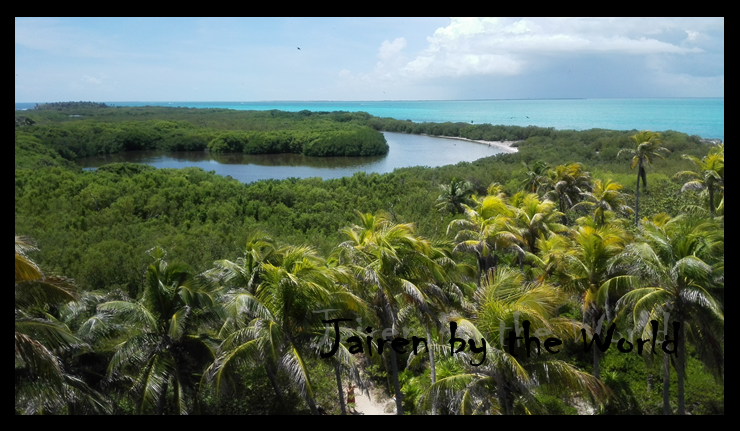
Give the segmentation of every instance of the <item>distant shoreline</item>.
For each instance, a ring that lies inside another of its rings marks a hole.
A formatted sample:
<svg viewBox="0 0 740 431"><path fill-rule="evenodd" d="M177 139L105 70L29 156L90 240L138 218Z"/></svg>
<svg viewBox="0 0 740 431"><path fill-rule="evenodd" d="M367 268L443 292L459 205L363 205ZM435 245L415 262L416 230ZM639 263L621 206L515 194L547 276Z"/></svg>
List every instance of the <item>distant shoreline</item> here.
<svg viewBox="0 0 740 431"><path fill-rule="evenodd" d="M452 139L460 140L477 143L494 147L503 151L507 153L518 153L518 148L511 146L515 143L522 142L524 141L496 141L474 140L466 138L460 137L445 136L439 135L434 135L420 134L420 135L439 138Z"/></svg>

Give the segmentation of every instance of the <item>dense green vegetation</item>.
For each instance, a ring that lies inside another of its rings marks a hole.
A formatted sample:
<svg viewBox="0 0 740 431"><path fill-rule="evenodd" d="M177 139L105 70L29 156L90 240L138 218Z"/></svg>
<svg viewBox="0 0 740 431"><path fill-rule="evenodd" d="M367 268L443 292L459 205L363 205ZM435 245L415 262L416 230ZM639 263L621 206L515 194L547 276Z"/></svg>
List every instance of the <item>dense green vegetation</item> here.
<svg viewBox="0 0 740 431"><path fill-rule="evenodd" d="M630 169L637 131L573 131L481 125L422 124L375 118L363 113L296 113L59 105L53 109L26 112L33 123L15 124L16 328L16 413L186 413L253 414L343 412L343 383L373 384L396 396L397 410L413 414L574 414L589 408L600 414L724 414L723 264L724 260L724 148L678 132L661 132L661 146L670 151L643 168L649 181L639 187L639 226L633 225L637 170ZM440 168L405 168L384 175L360 173L336 180L294 179L243 184L199 169L159 169L137 164L115 164L84 172L72 160L83 155L164 145L182 150L193 141L202 149L216 141L240 151L256 136L319 136L332 152L351 140L342 133L368 134L411 123L408 132L438 134L486 133L467 138L521 140L518 152ZM330 318L361 318L363 326L407 328L430 343L417 354L350 355L352 330L343 330L338 354L321 359L317 345L324 333L321 309L335 309ZM680 355L668 355L647 345L644 354L618 352L615 340L605 354L585 350L573 333L615 323L619 333L651 338L643 311L663 324L664 311L679 323ZM560 354L526 355L521 347L514 357L500 342L500 321L510 328L524 321L563 340ZM449 356L449 322L458 324L457 337L487 340L486 359L469 351Z"/></svg>
<svg viewBox="0 0 740 431"><path fill-rule="evenodd" d="M337 115L315 114L305 111L293 114L276 111L261 112L243 111L235 117L231 110L219 109L195 110L162 107L122 108L91 106L84 104L63 104L55 109L41 105L31 112L31 116L16 117L16 127L25 127L44 144L58 151L66 159L136 150L201 151L207 149L214 152L241 152L249 154L292 153L321 157L332 156L366 156L387 154L388 146L382 134L366 126Z"/></svg>

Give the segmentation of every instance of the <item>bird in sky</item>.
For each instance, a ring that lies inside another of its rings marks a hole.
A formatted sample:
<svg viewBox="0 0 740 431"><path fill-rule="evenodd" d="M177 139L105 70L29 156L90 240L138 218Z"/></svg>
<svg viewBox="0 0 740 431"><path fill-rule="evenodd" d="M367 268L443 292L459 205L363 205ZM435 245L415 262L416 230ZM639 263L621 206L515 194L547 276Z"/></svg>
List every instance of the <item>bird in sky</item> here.
<svg viewBox="0 0 740 431"><path fill-rule="evenodd" d="M299 47L296 48L299 50L301 50L301 48Z"/></svg>

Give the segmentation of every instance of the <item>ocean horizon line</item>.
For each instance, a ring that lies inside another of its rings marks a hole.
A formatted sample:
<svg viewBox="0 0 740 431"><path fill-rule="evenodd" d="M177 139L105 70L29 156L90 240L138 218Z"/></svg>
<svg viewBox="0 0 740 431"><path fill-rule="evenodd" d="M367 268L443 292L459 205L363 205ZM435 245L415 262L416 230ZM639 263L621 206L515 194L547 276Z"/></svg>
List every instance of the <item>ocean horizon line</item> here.
<svg viewBox="0 0 740 431"><path fill-rule="evenodd" d="M321 102L325 103L330 102L344 103L365 102L459 102L492 101L525 101L529 100L533 101L552 100L640 100L663 99L724 99L724 96L708 97L710 96L699 97L677 96L664 96L662 97L571 97L549 98L497 98L475 99L391 99L369 100L326 100L322 99L306 100L199 100L160 100L102 101L88 100L85 102L102 103L212 103L312 103ZM43 102L13 102L17 104L34 104L69 102L76 102L72 100L65 101Z"/></svg>

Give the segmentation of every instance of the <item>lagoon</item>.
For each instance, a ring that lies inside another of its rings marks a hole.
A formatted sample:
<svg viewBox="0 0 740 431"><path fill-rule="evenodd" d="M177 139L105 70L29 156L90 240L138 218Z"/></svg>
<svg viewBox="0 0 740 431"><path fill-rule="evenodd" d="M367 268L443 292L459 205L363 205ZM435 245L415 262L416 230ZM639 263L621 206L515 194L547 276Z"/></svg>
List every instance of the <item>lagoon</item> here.
<svg viewBox="0 0 740 431"><path fill-rule="evenodd" d="M384 156L362 157L311 157L295 154L274 154L250 155L238 153L217 154L201 151L189 152L134 151L109 155L82 158L76 162L86 169L94 169L106 164L126 162L146 164L160 168L173 168L196 167L224 176L230 176L244 183L268 179L306 178L317 177L324 179L339 178L363 171L367 173L388 173L397 168L416 166L434 167L472 161L502 153L501 149L483 144L456 139L434 137L387 132L383 132L390 148L389 153Z"/></svg>

